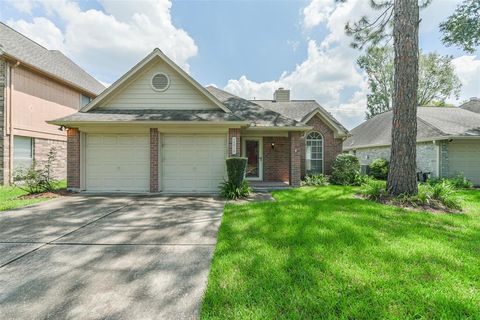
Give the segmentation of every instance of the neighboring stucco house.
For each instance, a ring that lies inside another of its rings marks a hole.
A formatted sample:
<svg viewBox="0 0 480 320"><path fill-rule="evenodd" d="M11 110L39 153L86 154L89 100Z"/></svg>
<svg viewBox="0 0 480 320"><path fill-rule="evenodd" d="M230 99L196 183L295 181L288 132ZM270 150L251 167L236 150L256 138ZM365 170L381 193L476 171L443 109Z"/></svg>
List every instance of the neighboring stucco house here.
<svg viewBox="0 0 480 320"><path fill-rule="evenodd" d="M204 88L158 49L156 49L79 112L50 122L68 127L68 186L71 190L100 192L117 191L137 192L194 193L204 193L217 192L219 185L225 177L225 159L229 156L244 156L248 158L247 178L254 181L287 183L298 187L303 171L329 172L331 159L341 152L342 140L349 134L333 117L313 101L290 101L288 90L277 90L275 101L249 101L213 87ZM302 111L297 115L290 115L286 110L276 110L277 103L284 109L300 107Z"/></svg>
<svg viewBox="0 0 480 320"><path fill-rule="evenodd" d="M66 132L60 131L58 126L47 124L46 120L64 116L74 113L103 90L104 86L97 81L60 52L53 50L48 50L2 23L0 23L0 184L7 184L11 182L13 171L22 166L30 166L34 161L41 162L45 160L51 148L55 147L57 151L57 160L54 164L54 175L58 178L66 178Z"/></svg>
<svg viewBox="0 0 480 320"><path fill-rule="evenodd" d="M473 181L476 185L480 185L480 114L456 107L417 107L417 172L431 173L432 177L449 177L461 174ZM351 135L343 144L344 150L357 156L362 165L367 165L377 158L384 158L389 160L390 154L392 119L392 110L371 118L352 130Z"/></svg>

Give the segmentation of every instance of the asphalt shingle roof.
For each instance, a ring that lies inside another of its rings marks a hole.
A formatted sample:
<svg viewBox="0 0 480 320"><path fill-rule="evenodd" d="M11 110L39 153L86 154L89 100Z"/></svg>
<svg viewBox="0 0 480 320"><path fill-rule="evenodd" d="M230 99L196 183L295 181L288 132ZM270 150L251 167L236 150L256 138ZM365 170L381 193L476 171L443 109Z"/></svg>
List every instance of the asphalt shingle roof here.
<svg viewBox="0 0 480 320"><path fill-rule="evenodd" d="M237 116L245 120L250 121L254 126L261 127L304 127L306 125L300 121L287 117L275 111L263 107L254 102L244 99L212 86L208 86L206 89L233 112Z"/></svg>
<svg viewBox="0 0 480 320"><path fill-rule="evenodd" d="M195 121L199 122L206 121L220 122L227 121L241 121L243 120L233 114L222 111L210 110L154 110L150 109L146 110L95 109L87 112L79 112L56 120L54 121L60 123L65 121L72 122L122 122L145 121Z"/></svg>
<svg viewBox="0 0 480 320"><path fill-rule="evenodd" d="M467 102L466 102L459 107L473 112L480 113L480 98L472 98Z"/></svg>
<svg viewBox="0 0 480 320"><path fill-rule="evenodd" d="M475 136L480 138L480 114L475 113L456 107L418 107L417 112L417 141L423 141L433 139L464 136L469 137ZM344 149L350 149L390 145L391 143L392 111L388 111L369 119L350 131L351 135L343 144Z"/></svg>
<svg viewBox="0 0 480 320"><path fill-rule="evenodd" d="M250 100L258 105L282 114L282 115L300 122L303 122L306 117L316 110L321 110L323 115L325 115L343 131L348 132L348 130L340 123L327 111L320 105L314 100L297 100L285 101L263 100Z"/></svg>
<svg viewBox="0 0 480 320"><path fill-rule="evenodd" d="M0 22L0 55L5 54L21 61L22 62L35 67L55 77L70 83L86 91L97 95L103 91L105 87L61 52L56 50L49 50L40 45L4 24Z"/></svg>

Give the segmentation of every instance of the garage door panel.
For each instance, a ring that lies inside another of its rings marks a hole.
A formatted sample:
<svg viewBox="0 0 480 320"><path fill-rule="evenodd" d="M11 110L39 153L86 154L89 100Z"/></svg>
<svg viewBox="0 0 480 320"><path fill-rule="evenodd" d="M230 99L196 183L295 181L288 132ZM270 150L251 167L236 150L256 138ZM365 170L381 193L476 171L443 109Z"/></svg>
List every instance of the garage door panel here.
<svg viewBox="0 0 480 320"><path fill-rule="evenodd" d="M163 169L161 177L164 192L214 192L218 191L218 185L223 181L225 174L226 142L226 135L203 135L164 135L163 139L162 154L163 161L162 165Z"/></svg>
<svg viewBox="0 0 480 320"><path fill-rule="evenodd" d="M110 191L143 192L148 191L149 187L150 167L149 163L150 159L149 136L144 134L87 134L86 139L86 189L89 191Z"/></svg>
<svg viewBox="0 0 480 320"><path fill-rule="evenodd" d="M476 140L472 140L470 141L454 141L448 145L448 151L449 175L455 175L459 174L463 175L469 179L476 185L480 185L480 141Z"/></svg>

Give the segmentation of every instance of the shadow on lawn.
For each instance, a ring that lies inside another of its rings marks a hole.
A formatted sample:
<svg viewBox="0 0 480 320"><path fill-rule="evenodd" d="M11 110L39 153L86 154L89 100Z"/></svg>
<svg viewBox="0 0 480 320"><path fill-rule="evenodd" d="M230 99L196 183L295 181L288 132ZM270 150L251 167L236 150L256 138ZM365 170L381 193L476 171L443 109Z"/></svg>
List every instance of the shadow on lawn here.
<svg viewBox="0 0 480 320"><path fill-rule="evenodd" d="M407 212L401 209L353 198L353 188L329 187L325 188L306 188L275 192L276 202L227 207L222 224L209 283L203 306L203 317L246 318L370 318L459 317L474 316L480 313L480 295L477 290L480 261L478 254L479 232L478 216L439 215Z"/></svg>

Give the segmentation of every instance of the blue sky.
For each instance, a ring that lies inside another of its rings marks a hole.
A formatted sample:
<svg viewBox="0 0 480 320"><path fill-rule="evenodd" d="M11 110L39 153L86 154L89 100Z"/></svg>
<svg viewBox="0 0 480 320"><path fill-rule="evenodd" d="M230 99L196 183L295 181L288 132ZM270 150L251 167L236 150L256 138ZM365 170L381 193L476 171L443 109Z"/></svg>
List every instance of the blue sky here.
<svg viewBox="0 0 480 320"><path fill-rule="evenodd" d="M48 48L61 50L103 83L110 84L155 47L159 47L202 84L214 84L246 98L270 98L275 88L282 86L292 89L293 99L315 99L332 113L350 129L363 120L368 89L364 75L354 63L360 52L349 47L349 39L343 32L344 22L358 19L362 15L372 13L367 0L350 0L345 4L338 5L332 0L264 1L171 1L163 0L141 1L123 1L93 0L77 2L70 0L19 0L0 2L0 19ZM460 0L434 0L431 6L422 12L420 42L422 51L453 55L455 68L463 84L461 99L451 101L458 102L480 94L480 51L469 55L455 48L446 48L441 42L437 24L450 15Z"/></svg>

